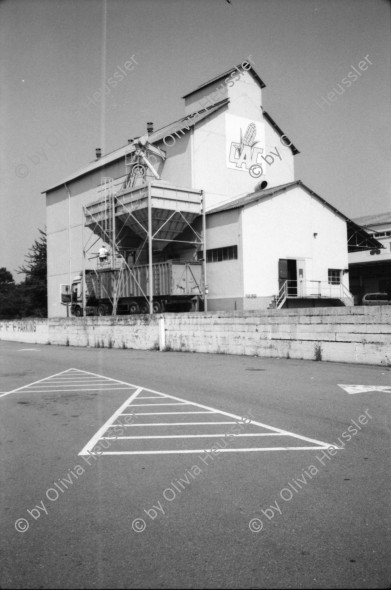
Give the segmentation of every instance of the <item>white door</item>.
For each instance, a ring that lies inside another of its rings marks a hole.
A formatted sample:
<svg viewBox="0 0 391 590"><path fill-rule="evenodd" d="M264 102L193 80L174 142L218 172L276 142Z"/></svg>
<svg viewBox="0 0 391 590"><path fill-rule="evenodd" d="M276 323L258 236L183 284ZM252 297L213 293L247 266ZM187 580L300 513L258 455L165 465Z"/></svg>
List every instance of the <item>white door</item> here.
<svg viewBox="0 0 391 590"><path fill-rule="evenodd" d="M302 260L298 259L297 262L297 274L298 296L302 297L306 295L306 279L305 264L305 260Z"/></svg>

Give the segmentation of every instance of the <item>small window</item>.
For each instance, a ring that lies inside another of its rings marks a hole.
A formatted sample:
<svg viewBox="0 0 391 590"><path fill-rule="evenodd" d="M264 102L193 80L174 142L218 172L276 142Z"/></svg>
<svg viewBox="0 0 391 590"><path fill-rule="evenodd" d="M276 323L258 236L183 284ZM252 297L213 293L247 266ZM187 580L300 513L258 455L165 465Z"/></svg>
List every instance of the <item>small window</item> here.
<svg viewBox="0 0 391 590"><path fill-rule="evenodd" d="M339 269L329 269L328 272L328 283L332 285L337 285L341 284L341 270Z"/></svg>
<svg viewBox="0 0 391 590"><path fill-rule="evenodd" d="M238 258L237 245L233 246L225 247L220 248L210 249L206 251L206 262L220 262L228 260L233 260ZM201 257L202 259L202 252Z"/></svg>

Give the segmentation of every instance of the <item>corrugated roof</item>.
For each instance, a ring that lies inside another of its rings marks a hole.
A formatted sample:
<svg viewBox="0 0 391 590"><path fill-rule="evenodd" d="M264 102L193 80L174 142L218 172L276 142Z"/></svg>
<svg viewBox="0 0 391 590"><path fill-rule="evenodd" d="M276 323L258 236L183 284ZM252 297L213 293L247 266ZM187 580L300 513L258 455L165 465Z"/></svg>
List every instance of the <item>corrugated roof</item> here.
<svg viewBox="0 0 391 590"><path fill-rule="evenodd" d="M166 137L182 129L186 132L196 124L204 120L205 118L214 113L229 103L229 99L225 99L197 111L197 115L193 114L187 115L176 121L167 125L147 136L146 136L148 143L152 144L157 143ZM117 149L88 164L71 175L42 192L41 194L46 193L87 174L95 170L102 168L111 163L117 160L125 157L125 155L133 152L135 148L131 143Z"/></svg>
<svg viewBox="0 0 391 590"><path fill-rule="evenodd" d="M240 63L239 65L235 66L223 73L204 83L199 86L194 90L188 93L182 97L184 99L193 94L197 92L201 89L220 80L225 77L229 75L236 69L243 71L248 71L253 77L259 83L262 88L266 87L265 83L261 79L255 70L252 66L247 70L244 69ZM241 63L250 63L245 61Z"/></svg>
<svg viewBox="0 0 391 590"><path fill-rule="evenodd" d="M358 225L369 227L373 225L379 225L384 224L391 223L391 211L387 212L373 215L356 218L354 220Z"/></svg>

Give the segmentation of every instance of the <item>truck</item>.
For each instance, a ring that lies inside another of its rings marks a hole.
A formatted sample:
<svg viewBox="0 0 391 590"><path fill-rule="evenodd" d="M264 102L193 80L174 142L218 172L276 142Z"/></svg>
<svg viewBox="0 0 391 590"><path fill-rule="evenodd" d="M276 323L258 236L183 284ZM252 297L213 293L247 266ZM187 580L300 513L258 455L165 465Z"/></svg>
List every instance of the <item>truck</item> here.
<svg viewBox="0 0 391 590"><path fill-rule="evenodd" d="M85 280L83 285L83 274L78 275L73 281L71 287L71 314L75 316L90 315L97 315L102 316L116 314L145 314L150 312L149 299L149 264L122 268L100 268L96 270L88 270L84 272ZM203 275L201 262L194 262L170 260L152 264L153 292L153 313L168 311L184 311L199 310L202 305L203 296L202 283Z"/></svg>

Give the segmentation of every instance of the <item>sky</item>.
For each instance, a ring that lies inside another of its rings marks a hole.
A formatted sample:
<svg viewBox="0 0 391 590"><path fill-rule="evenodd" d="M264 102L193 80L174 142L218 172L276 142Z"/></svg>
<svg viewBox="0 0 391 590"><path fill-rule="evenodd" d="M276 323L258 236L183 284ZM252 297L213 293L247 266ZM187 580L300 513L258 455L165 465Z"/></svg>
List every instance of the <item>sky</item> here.
<svg viewBox="0 0 391 590"><path fill-rule="evenodd" d="M12 272L17 283L24 277L16 272L45 222L45 198L42 192L95 159L95 148L101 147L104 154L126 144L128 139L146 133L146 121L153 121L156 129L185 115L183 96L204 82L240 63L251 53L258 74L267 86L263 91L263 106L301 152L295 158L295 176L350 218L391 211L390 2L386 0L220 0L1 0L0 5L0 77L1 81L0 118L1 127L0 144L0 264ZM133 56L138 65L105 96L93 99L111 76ZM333 102L322 101L351 72L367 57L368 68L339 94Z"/></svg>

